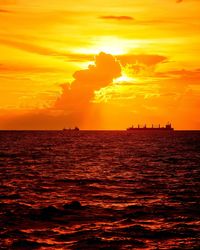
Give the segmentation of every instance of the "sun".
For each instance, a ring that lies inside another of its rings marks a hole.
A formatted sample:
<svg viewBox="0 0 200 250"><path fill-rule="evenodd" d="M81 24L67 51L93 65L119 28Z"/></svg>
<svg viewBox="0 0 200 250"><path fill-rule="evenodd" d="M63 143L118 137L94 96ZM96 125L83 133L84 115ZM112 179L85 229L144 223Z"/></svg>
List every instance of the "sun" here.
<svg viewBox="0 0 200 250"><path fill-rule="evenodd" d="M130 45L130 40L120 39L122 38L110 36L106 36L106 37L97 38L97 37L92 39L91 44L90 46L83 48L76 48L76 53L89 54L96 55L100 53L101 52L103 52L114 55L114 56L128 54L130 49L138 48L138 44L132 42Z"/></svg>
<svg viewBox="0 0 200 250"><path fill-rule="evenodd" d="M97 45L93 48L95 53L97 54L102 51L103 52L114 55L122 55L127 53L126 48L124 44L121 40L117 40L112 38L105 41L99 41Z"/></svg>

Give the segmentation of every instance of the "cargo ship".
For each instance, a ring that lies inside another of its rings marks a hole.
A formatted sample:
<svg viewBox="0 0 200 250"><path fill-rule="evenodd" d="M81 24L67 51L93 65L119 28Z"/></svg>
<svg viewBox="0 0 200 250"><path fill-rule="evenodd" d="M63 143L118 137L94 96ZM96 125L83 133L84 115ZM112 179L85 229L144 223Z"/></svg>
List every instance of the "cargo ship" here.
<svg viewBox="0 0 200 250"><path fill-rule="evenodd" d="M127 131L174 131L174 129L171 124L172 123L168 123L163 127L160 126L160 125L157 127L153 125L150 127L145 126L147 125L142 126L138 125L137 127L132 126L132 127L127 128Z"/></svg>

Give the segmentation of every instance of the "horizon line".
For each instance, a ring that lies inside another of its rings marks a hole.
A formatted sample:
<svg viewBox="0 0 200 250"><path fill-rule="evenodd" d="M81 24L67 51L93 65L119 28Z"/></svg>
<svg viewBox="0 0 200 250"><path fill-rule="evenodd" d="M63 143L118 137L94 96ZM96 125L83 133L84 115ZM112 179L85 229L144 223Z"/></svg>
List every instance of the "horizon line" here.
<svg viewBox="0 0 200 250"><path fill-rule="evenodd" d="M50 131L59 132L57 131L61 132L64 130L62 129L0 129L0 132L12 131L15 132L21 132L25 131L30 132L28 131L32 132L36 131L40 132L45 131L43 132L47 131L52 132ZM98 131L96 132L101 131L128 131L125 129L81 129L78 131L76 132L87 131ZM200 129L175 129L172 131L200 131Z"/></svg>

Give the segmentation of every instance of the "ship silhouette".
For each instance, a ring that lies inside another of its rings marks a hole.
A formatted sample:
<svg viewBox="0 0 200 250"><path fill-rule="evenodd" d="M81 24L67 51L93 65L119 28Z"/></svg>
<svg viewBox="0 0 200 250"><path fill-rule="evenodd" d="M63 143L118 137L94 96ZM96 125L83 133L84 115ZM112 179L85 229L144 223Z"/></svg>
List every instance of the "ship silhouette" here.
<svg viewBox="0 0 200 250"><path fill-rule="evenodd" d="M61 130L65 132L66 131L77 131L81 130L77 127L73 127L75 128L64 128Z"/></svg>
<svg viewBox="0 0 200 250"><path fill-rule="evenodd" d="M143 126L137 125L137 127L132 126L132 127L127 128L127 131L174 131L174 129L171 124L172 123L168 123L163 127L160 126L160 125L157 127L152 124L152 127L148 127L145 125Z"/></svg>

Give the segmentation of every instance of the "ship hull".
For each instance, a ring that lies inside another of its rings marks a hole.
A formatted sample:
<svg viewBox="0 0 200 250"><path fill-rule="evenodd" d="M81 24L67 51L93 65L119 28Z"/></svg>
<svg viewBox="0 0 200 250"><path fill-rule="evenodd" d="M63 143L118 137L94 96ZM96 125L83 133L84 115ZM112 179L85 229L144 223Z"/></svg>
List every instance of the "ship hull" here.
<svg viewBox="0 0 200 250"><path fill-rule="evenodd" d="M127 131L131 131L129 132L136 131L174 131L174 129L172 128L128 128Z"/></svg>

